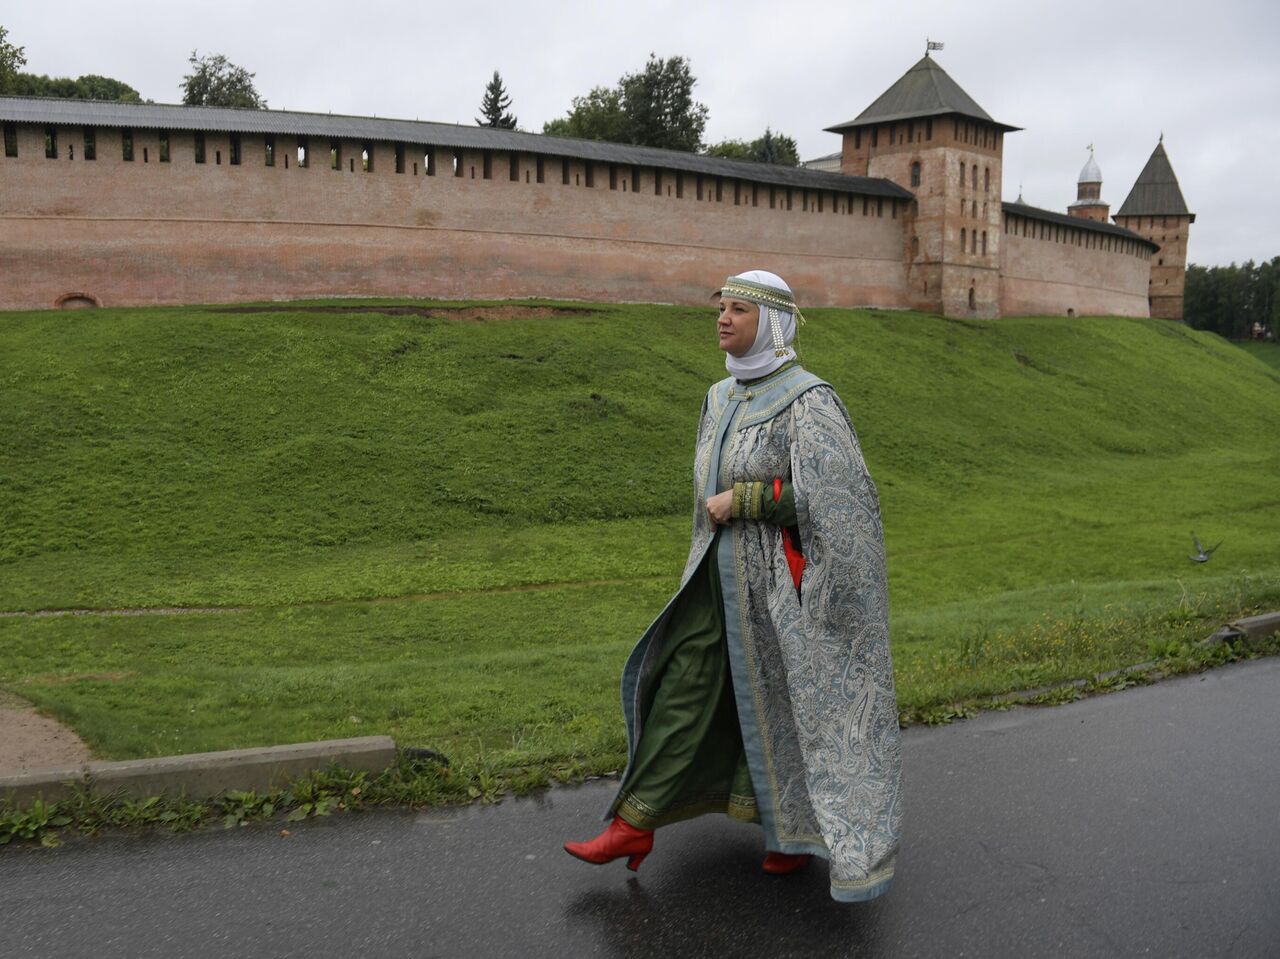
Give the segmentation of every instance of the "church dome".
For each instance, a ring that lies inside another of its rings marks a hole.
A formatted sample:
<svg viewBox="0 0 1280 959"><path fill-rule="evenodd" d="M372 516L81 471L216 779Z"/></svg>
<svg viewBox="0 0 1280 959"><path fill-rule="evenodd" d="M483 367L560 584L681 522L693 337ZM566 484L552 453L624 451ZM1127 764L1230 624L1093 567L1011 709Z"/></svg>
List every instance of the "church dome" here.
<svg viewBox="0 0 1280 959"><path fill-rule="evenodd" d="M1082 170L1078 179L1078 183L1102 183L1102 174L1091 150L1089 158Z"/></svg>

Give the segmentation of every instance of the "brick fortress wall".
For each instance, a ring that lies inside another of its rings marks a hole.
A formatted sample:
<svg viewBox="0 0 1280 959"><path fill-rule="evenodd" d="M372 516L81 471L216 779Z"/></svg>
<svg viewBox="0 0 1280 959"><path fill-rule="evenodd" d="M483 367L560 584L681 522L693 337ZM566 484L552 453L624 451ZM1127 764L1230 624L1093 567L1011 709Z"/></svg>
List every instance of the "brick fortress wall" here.
<svg viewBox="0 0 1280 959"><path fill-rule="evenodd" d="M1151 249L1134 240L1073 227L1028 216L1005 214L1000 257L1001 291L1000 311L1006 315L1102 315L1149 316L1144 289L1152 270Z"/></svg>
<svg viewBox="0 0 1280 959"><path fill-rule="evenodd" d="M1117 223L1159 245L1161 249L1153 256L1148 281L1148 293L1151 316L1178 321L1184 320L1185 273L1187 258L1187 242L1191 217L1182 215L1160 216L1117 216Z"/></svg>
<svg viewBox="0 0 1280 959"><path fill-rule="evenodd" d="M1000 279L998 274L1003 132L993 125L952 117L937 117L878 124L844 132L842 172L848 175L884 177L913 191L918 201L905 243L910 306L929 312L986 317L999 315Z"/></svg>
<svg viewBox="0 0 1280 959"><path fill-rule="evenodd" d="M307 166L300 166L296 136L274 136L273 165L266 165L266 137L240 135L237 164L229 134L203 134L204 163L196 163L197 133L174 131L168 135L168 161L162 161L159 133L139 129L132 132L133 160L125 161L120 130L96 130L96 160L85 160L82 129L59 128L56 160L45 157L45 128L18 125L18 157L0 157L0 272L0 309L49 308L73 292L105 305L172 304L323 296L544 297L704 303L726 274L752 268L769 268L786 277L810 305L906 305L903 223L908 204L887 198L769 186L739 180L524 154L471 151L354 141L337 142L338 169L331 169L329 139L309 138Z"/></svg>

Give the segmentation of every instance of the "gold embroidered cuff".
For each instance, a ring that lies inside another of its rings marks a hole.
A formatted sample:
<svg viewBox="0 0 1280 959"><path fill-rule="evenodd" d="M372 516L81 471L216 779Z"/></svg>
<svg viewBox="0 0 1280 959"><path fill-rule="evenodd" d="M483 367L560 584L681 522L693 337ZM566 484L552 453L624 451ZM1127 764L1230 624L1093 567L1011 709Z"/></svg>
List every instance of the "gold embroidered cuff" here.
<svg viewBox="0 0 1280 959"><path fill-rule="evenodd" d="M735 519L742 519L759 520L763 514L763 506L764 482L739 482L734 484L731 516Z"/></svg>

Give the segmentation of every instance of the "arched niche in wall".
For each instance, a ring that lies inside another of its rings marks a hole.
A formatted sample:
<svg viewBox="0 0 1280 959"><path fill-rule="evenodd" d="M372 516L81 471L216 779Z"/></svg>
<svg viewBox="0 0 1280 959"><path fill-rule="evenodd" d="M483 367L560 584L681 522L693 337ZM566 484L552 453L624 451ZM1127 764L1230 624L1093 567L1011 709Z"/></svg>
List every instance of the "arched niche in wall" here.
<svg viewBox="0 0 1280 959"><path fill-rule="evenodd" d="M54 305L58 309L81 309L101 307L101 302L97 297L85 292L78 291L65 293L56 299Z"/></svg>

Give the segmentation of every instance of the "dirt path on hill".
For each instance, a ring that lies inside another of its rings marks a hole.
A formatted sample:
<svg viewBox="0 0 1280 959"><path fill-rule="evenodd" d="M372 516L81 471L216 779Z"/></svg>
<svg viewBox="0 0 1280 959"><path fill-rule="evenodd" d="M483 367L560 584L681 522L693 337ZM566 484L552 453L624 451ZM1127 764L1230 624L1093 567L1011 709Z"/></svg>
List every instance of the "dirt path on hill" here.
<svg viewBox="0 0 1280 959"><path fill-rule="evenodd" d="M0 775L20 773L43 768L74 766L93 759L86 744L76 734L53 719L40 715L32 704L18 697L0 690Z"/></svg>

